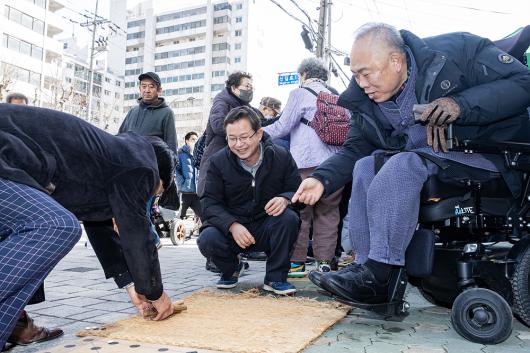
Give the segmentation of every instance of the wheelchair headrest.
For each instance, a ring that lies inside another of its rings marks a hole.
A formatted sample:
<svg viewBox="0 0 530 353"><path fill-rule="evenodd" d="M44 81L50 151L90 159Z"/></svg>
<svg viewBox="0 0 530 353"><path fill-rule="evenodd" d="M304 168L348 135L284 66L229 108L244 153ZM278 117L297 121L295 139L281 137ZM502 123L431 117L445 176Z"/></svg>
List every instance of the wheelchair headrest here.
<svg viewBox="0 0 530 353"><path fill-rule="evenodd" d="M526 58L525 54L527 50L530 46L530 25L527 25L514 33L514 34L502 39L494 41L493 42L496 46L512 56L524 64L526 64Z"/></svg>

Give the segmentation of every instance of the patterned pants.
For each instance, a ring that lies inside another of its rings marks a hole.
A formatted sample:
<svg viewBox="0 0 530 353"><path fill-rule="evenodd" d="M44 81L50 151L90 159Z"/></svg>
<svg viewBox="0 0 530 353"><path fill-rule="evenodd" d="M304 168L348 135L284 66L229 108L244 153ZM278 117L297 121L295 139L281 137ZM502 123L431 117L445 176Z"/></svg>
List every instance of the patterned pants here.
<svg viewBox="0 0 530 353"><path fill-rule="evenodd" d="M404 254L417 225L420 202L420 193L424 183L430 175L434 175L438 169L434 163L428 161L424 162L415 152L402 152L389 158L375 176L374 156L364 157L356 162L353 173L352 190L348 214L350 235L356 256L356 262L363 263L369 258L379 262L395 265L404 265Z"/></svg>
<svg viewBox="0 0 530 353"><path fill-rule="evenodd" d="M34 293L57 263L71 250L81 236L81 227L75 216L61 206L48 195L31 187L0 178L0 332L0 349L4 346L21 312Z"/></svg>

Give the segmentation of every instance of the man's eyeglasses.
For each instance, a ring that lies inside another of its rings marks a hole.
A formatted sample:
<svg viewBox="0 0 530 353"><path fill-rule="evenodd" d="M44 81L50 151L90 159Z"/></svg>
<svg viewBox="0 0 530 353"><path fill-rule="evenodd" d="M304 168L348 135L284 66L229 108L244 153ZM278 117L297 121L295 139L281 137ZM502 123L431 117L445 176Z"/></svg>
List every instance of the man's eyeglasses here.
<svg viewBox="0 0 530 353"><path fill-rule="evenodd" d="M254 131L253 135L247 136L236 137L232 136L227 136L227 140L230 145L234 145L239 141L245 144L248 144L252 138L253 137L254 137L257 132L258 131Z"/></svg>

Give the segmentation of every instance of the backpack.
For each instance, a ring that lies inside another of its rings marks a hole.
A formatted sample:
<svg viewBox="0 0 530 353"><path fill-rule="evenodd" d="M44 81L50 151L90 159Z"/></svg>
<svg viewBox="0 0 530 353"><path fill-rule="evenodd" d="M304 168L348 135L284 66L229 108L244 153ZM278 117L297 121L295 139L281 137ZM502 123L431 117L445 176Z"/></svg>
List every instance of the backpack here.
<svg viewBox="0 0 530 353"><path fill-rule="evenodd" d="M307 87L302 87L310 92L317 97L316 105L317 110L311 122L304 118L300 120L302 123L314 129L319 138L326 144L339 146L343 144L347 137L349 129L350 114L346 109L337 105L338 96L323 91L317 94L315 91Z"/></svg>
<svg viewBox="0 0 530 353"><path fill-rule="evenodd" d="M202 134L202 135L195 144L193 152L193 167L197 169L199 169L202 158L204 152L206 139L206 132Z"/></svg>

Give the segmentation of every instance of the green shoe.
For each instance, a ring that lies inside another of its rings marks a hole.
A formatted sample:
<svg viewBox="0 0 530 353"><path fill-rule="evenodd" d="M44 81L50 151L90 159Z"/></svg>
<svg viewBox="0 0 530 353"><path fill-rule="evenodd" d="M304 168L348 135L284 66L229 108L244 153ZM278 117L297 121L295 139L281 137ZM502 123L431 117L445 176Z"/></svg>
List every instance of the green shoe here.
<svg viewBox="0 0 530 353"><path fill-rule="evenodd" d="M291 262L291 267L288 273L288 277L291 278L298 278L305 277L307 273L305 267L305 263L303 263Z"/></svg>

